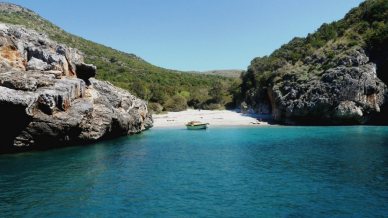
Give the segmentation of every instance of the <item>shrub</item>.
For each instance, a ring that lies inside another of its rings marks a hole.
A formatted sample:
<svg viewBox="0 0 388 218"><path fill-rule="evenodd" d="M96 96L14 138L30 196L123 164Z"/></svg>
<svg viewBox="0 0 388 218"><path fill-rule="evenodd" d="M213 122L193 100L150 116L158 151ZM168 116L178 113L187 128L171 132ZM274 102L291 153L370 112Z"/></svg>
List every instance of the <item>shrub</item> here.
<svg viewBox="0 0 388 218"><path fill-rule="evenodd" d="M202 108L206 110L215 110L224 109L224 108L221 104L215 103L210 103L208 104L204 104Z"/></svg>
<svg viewBox="0 0 388 218"><path fill-rule="evenodd" d="M174 111L172 112L182 111L187 109L187 102L185 98L180 95L176 95L169 99L168 99L164 105L164 109L168 111Z"/></svg>
<svg viewBox="0 0 388 218"><path fill-rule="evenodd" d="M153 113L159 114L160 113L163 111L163 107L162 105L158 103L151 102L149 103L148 104L148 110L152 112Z"/></svg>

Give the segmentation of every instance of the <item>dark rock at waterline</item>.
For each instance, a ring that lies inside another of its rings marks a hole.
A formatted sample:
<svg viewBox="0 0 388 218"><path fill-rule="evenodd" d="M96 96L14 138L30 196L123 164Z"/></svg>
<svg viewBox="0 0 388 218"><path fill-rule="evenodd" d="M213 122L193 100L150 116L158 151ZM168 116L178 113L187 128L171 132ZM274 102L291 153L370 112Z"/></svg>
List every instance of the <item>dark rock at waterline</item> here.
<svg viewBox="0 0 388 218"><path fill-rule="evenodd" d="M82 55L79 51L56 43L48 39L45 35L17 26L0 24L0 126L2 141L0 148L0 153L21 151L92 142L106 138L136 133L152 127L152 117L148 111L146 102L137 98L126 91L116 87L108 82L100 81L92 78L96 75L96 66L84 63Z"/></svg>

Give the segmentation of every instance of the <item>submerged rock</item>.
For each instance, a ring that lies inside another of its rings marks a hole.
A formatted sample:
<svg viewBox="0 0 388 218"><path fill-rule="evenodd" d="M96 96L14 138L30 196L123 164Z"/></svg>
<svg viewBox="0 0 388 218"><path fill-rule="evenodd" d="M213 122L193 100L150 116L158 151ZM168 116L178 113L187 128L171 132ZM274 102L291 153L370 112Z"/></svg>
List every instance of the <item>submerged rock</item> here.
<svg viewBox="0 0 388 218"><path fill-rule="evenodd" d="M50 40L46 36L19 26L0 24L0 128L2 132L2 142L0 146L0 152L13 152L92 142L106 138L138 133L153 126L152 118L147 108L147 103L124 90L116 87L109 83L93 79L96 74L96 66L84 63L82 55L78 50L66 47Z"/></svg>

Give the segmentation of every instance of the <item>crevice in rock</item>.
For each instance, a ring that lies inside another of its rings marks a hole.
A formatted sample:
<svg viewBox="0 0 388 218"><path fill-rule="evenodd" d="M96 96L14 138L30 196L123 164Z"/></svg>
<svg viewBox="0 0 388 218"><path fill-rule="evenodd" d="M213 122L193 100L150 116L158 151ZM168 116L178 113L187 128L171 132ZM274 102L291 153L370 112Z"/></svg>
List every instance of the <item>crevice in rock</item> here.
<svg viewBox="0 0 388 218"><path fill-rule="evenodd" d="M77 77L85 81L86 85L88 85L89 86L91 84L89 80L91 78L96 76L96 68L94 65L90 64L80 63L81 64L76 64L76 73Z"/></svg>

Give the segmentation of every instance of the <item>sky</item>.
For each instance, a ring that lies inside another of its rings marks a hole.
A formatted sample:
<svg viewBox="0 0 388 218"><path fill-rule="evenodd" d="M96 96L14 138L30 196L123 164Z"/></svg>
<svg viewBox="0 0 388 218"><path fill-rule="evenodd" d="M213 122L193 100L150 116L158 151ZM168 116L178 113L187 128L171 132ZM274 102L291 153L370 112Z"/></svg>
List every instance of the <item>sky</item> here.
<svg viewBox="0 0 388 218"><path fill-rule="evenodd" d="M303 37L314 31L323 23L328 23L342 18L350 9L359 5L363 0L109 0L5 0L31 9L68 32L122 51L135 54L155 65L170 69L202 71L220 69L246 69L252 59L259 56L267 55L296 36Z"/></svg>

